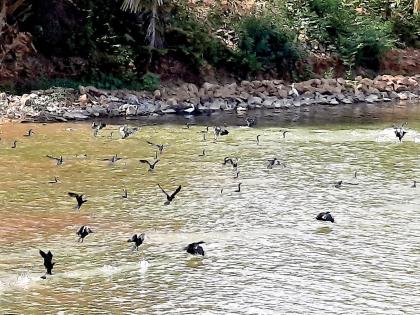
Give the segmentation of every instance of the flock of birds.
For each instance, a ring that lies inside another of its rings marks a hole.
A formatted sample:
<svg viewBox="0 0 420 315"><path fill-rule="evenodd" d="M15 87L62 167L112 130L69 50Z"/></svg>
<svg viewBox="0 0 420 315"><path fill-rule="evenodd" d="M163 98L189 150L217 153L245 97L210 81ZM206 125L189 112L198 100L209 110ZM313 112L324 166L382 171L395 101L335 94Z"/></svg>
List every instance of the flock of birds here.
<svg viewBox="0 0 420 315"><path fill-rule="evenodd" d="M145 141L150 145L156 147L155 160L151 162L147 160L139 160L140 163L148 165L150 172L154 171L159 162L158 155L163 153L167 145L153 143L149 141ZM51 251L46 252L38 250L43 259L46 272L41 278L46 279L47 275L52 275L52 271L55 264L53 261L53 255ZM199 255L204 256L204 250L201 245L205 243L204 241L199 241L187 245L183 250L192 255ZM145 233L135 234L126 241L134 244L133 250L138 250L145 240ZM129 127L125 125L119 128L121 139L126 139L140 130L138 127ZM166 198L164 205L169 205L175 198L182 188L180 184L173 193L168 193L158 183L158 186ZM72 192L68 192L68 196L74 198L77 203L74 208L78 210L89 200L84 198L84 194L80 194ZM76 233L79 237L78 242L83 242L88 235L95 232L88 226L83 224ZM231 166L236 172L235 179L239 178L238 164L239 162L238 158L225 157L222 164ZM393 125L395 135L401 143L407 132L406 128L407 122L399 126ZM335 221L333 216L329 211L318 213L316 220L334 223ZM229 134L229 131L224 127L215 126L213 130L215 142L220 137ZM276 158L272 158L267 161L267 168L271 169L276 166L287 167L286 163ZM93 133L95 137L99 134L100 130L106 127L106 124L102 122L97 123L93 121L92 125ZM58 166L64 163L63 156L55 157L47 154L47 157L55 161ZM248 127L252 127L256 125L256 119L248 117L245 121ZM108 159L103 159L110 163L114 163L122 159L122 158L115 155ZM343 181L339 181L333 185L339 189L343 186ZM208 125L203 132L203 139L206 140L206 135L209 131ZM33 130L29 129L25 137L29 137L35 134ZM17 140L13 140L11 148L15 149L17 146ZM122 198L128 198L128 192L125 188ZM281 131L281 135L284 139L289 131ZM60 182L57 176L50 183L52 184ZM235 192L241 192L241 183L239 183ZM257 135L256 144L260 145L260 135ZM416 188L416 181L414 181L412 188ZM200 156L205 156L205 151L204 149ZM185 127L190 128L191 124L187 123ZM357 171L355 171L354 178L357 178ZM110 137L114 136L112 131ZM220 192L223 193L223 187Z"/></svg>

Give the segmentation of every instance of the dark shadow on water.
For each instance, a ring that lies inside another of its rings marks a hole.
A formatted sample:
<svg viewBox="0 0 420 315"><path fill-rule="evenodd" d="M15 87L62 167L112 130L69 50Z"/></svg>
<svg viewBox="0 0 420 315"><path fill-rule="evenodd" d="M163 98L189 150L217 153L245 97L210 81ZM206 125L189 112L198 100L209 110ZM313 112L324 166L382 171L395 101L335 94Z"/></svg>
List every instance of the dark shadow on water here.
<svg viewBox="0 0 420 315"><path fill-rule="evenodd" d="M264 109L250 110L243 113L221 111L192 116L176 115L136 116L136 117L104 119L96 119L111 124L148 125L159 124L174 124L185 125L188 123L193 125L212 126L246 126L245 119L248 116L257 118L258 127L275 127L281 126L285 127L304 126L333 125L337 124L344 125L380 123L398 123L404 121L420 121L420 102L412 103L387 103L365 104L341 105L336 106L320 105L305 106L288 109L276 109L270 110Z"/></svg>

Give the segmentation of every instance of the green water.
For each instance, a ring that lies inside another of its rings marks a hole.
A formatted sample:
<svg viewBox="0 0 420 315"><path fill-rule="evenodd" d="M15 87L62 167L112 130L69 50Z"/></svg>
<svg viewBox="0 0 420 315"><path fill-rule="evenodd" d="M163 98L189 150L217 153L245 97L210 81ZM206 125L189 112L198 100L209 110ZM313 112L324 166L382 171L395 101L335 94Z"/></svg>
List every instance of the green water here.
<svg viewBox="0 0 420 315"><path fill-rule="evenodd" d="M203 141L200 119L190 128L169 122L142 127L140 132L125 140L118 139L117 125L109 125L94 138L89 124L1 124L0 172L3 178L0 188L0 313L35 314L201 314L418 314L420 302L420 202L418 188L411 188L413 180L420 179L420 139L417 107L404 108L377 110L359 123L354 119L359 113L337 124L309 120L286 124L289 131L285 140L280 136L285 124L269 120L256 128L234 126L242 117L230 123L226 117L217 118L228 122L229 135L214 141L211 133ZM149 172L139 159L153 160L156 150L145 141L170 144L161 156L155 172ZM39 278L45 272L38 249L52 250L56 263L52 277L45 280ZM390 121L405 118L409 112L409 131L402 144L396 141ZM204 240L205 257L190 257L183 249L189 242ZM157 187L158 183L170 192L182 184L182 189L170 206L164 206L165 197ZM128 237L141 232L146 233L146 239L139 252L133 252ZM70 191L85 194L88 201L79 211L74 210L75 200L66 195ZM87 224L96 232L78 244L76 232L82 224ZM226 156L239 158L239 179L235 179L235 170L221 164ZM315 217L320 211L332 211L335 224L315 221ZM287 167L266 168L267 159L275 157L286 162ZM57 166L45 155L64 156L64 165ZM125 158L112 165L102 160L114 154ZM31 137L22 136L30 127L36 133ZM341 189L333 188L337 180L345 181ZM61 182L57 184L47 183L57 175ZM128 199L121 198L123 188L128 189ZM146 260L149 264L147 269L141 267L140 262ZM16 149L10 148L13 139L18 140ZM240 193L235 192L239 181L242 185ZM256 144L256 135L260 135L260 145ZM207 156L199 157L204 148Z"/></svg>

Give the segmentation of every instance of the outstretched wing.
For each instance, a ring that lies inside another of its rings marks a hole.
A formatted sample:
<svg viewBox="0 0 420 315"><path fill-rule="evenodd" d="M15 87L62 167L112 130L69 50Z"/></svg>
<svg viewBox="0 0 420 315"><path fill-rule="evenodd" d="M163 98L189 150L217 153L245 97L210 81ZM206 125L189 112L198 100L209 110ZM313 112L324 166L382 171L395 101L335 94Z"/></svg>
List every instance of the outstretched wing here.
<svg viewBox="0 0 420 315"><path fill-rule="evenodd" d="M80 196L77 194L72 192L68 192L68 194L71 198L72 197L78 198Z"/></svg>
<svg viewBox="0 0 420 315"><path fill-rule="evenodd" d="M153 146L157 146L157 145L149 141L146 141L147 143Z"/></svg>
<svg viewBox="0 0 420 315"><path fill-rule="evenodd" d="M54 255L50 252L52 251L48 251L47 255L46 256L50 259L48 260L52 260L53 256Z"/></svg>
<svg viewBox="0 0 420 315"><path fill-rule="evenodd" d="M177 193L181 190L181 184L174 192L171 196L171 198L174 198Z"/></svg>
<svg viewBox="0 0 420 315"><path fill-rule="evenodd" d="M77 233L75 234L80 235L81 235L85 226L81 226Z"/></svg>
<svg viewBox="0 0 420 315"><path fill-rule="evenodd" d="M145 238L145 233L141 233L139 237L137 237L141 240L142 244Z"/></svg>
<svg viewBox="0 0 420 315"><path fill-rule="evenodd" d="M160 185L159 183L158 186L165 195L169 198L170 197L164 190Z"/></svg>
<svg viewBox="0 0 420 315"><path fill-rule="evenodd" d="M160 160L159 159L155 161L152 166L153 168Z"/></svg>
<svg viewBox="0 0 420 315"><path fill-rule="evenodd" d="M140 163L145 163L149 165L149 167L152 166L150 162L147 160L139 160Z"/></svg>
<svg viewBox="0 0 420 315"><path fill-rule="evenodd" d="M54 160L60 160L60 158L58 158L48 155L45 156L47 157Z"/></svg>
<svg viewBox="0 0 420 315"><path fill-rule="evenodd" d="M39 250L40 255L45 259L47 256L47 254L41 250Z"/></svg>

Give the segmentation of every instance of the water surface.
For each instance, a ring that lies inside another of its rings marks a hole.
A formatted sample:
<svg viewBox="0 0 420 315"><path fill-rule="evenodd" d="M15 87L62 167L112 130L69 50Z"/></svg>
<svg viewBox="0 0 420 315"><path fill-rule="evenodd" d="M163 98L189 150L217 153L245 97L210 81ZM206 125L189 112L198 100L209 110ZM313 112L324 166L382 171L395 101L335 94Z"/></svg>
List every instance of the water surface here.
<svg viewBox="0 0 420 315"><path fill-rule="evenodd" d="M291 114L260 114L258 128L243 127L243 117L214 115L212 123L227 122L230 134L214 142L210 133L204 142L201 132L209 118L199 117L188 121L197 123L188 129L184 125L185 117L155 126L158 118L131 123L144 125L139 133L125 140L117 139L117 125L108 125L95 139L88 124L1 124L0 171L3 177L0 192L0 313L55 314L62 310L65 314L171 314L418 314L420 302L420 201L418 188L411 188L412 181L420 178L420 118L419 105L401 106L388 105L381 108L367 106L329 115L303 109ZM155 149L145 141L170 144L160 158L156 171L151 173L138 159L154 159ZM38 249L51 250L57 263L50 278L40 279L44 271ZM205 258L190 257L183 249L189 242L205 240ZM408 119L410 129L402 144L396 141L391 125ZM137 254L126 241L134 232L146 232L146 241ZM179 184L184 187L171 205L163 206L164 196L159 190L157 183L172 192ZM84 193L89 201L78 211L74 211L75 200L67 196L68 191ZM239 179L234 179L235 171L221 163L226 155L239 158ZM82 224L88 224L95 232L79 244L75 233ZM332 211L336 220L334 224L314 220L319 211ZM266 168L267 158L276 157L286 162L287 167ZM102 160L116 154L125 158L113 165ZM64 157L64 164L57 167L47 154ZM34 128L35 136L22 137L28 128ZM128 200L120 198L123 188L128 188ZM333 188L337 180L345 181L341 189ZM150 266L145 271L139 264L146 259ZM48 184L57 175L62 183ZM285 127L290 131L284 140L281 132ZM9 148L14 138L18 140L16 149ZM243 187L240 193L235 192L240 181ZM256 144L256 135L260 135L260 145ZM207 156L199 156L204 148Z"/></svg>

